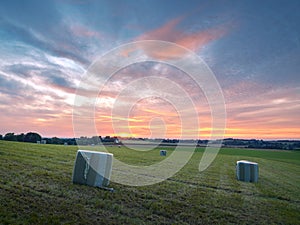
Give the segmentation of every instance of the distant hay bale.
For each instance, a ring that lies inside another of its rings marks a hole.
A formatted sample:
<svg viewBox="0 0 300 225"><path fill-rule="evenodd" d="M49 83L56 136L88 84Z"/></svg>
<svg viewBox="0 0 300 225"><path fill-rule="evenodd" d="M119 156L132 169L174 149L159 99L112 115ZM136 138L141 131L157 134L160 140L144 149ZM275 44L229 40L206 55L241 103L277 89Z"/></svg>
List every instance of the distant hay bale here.
<svg viewBox="0 0 300 225"><path fill-rule="evenodd" d="M167 151L165 150L160 150L160 156L166 156L167 155Z"/></svg>

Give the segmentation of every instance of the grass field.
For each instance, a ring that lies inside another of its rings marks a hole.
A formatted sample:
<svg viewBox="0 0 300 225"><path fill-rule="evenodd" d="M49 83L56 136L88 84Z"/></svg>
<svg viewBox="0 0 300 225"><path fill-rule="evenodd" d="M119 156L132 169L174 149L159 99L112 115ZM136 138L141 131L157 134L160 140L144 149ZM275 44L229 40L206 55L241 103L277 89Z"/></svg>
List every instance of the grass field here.
<svg viewBox="0 0 300 225"><path fill-rule="evenodd" d="M0 141L0 224L300 224L300 152L284 151L232 149L222 149L213 163L208 169L201 173L198 172L198 165L204 149L197 149L189 163L179 172L174 176L163 182L151 186L137 187L125 186L115 183L109 185L117 191L113 193L97 188L72 184L71 178L77 147L71 146L43 145L23 143ZM162 159L159 155L159 149L147 152L128 151L124 147L120 148L109 147L108 149L119 159L136 165L153 163ZM241 159L251 160L259 163L259 183L238 182L235 177L235 162ZM171 152L171 148L164 148Z"/></svg>

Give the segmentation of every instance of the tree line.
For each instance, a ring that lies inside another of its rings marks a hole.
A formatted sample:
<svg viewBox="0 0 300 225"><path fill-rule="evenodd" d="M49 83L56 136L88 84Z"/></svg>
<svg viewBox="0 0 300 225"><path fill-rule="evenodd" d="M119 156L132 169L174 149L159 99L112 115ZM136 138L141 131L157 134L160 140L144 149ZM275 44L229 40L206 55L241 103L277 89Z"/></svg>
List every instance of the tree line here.
<svg viewBox="0 0 300 225"><path fill-rule="evenodd" d="M17 134L10 132L11 133L6 133L4 136L0 134L0 140L12 141L23 142L39 143L44 144L56 144L61 145L59 144L70 145L97 145L101 143L104 144L110 144L108 145L117 144L121 144L117 137L113 137L107 136L103 137L99 136L89 137L83 137L77 138L77 140L74 138L60 138L56 137L48 138L44 138L39 134L35 132L32 132Z"/></svg>
<svg viewBox="0 0 300 225"><path fill-rule="evenodd" d="M41 141L42 139L41 135L37 133L33 132L29 132L25 134L23 133L19 134L11 133L7 133L3 136L4 135L0 135L0 140L12 141L25 142L37 143L37 141Z"/></svg>
<svg viewBox="0 0 300 225"><path fill-rule="evenodd" d="M59 144L76 145L76 141L75 138L60 138L56 137L48 138L41 138L43 137L39 134L35 132L29 132L25 134L24 133L18 134L17 134L10 132L11 133L6 133L4 136L0 134L0 140L13 141L21 142L40 143L55 144Z"/></svg>
<svg viewBox="0 0 300 225"><path fill-rule="evenodd" d="M117 137L106 136L104 137L99 136L74 138L60 138L56 137L48 138L43 138L40 134L33 132L29 132L25 134L23 133L19 134L11 133L6 133L4 136L0 134L0 140L12 141L25 142L48 144L82 145L97 145L101 144L108 145L122 145L122 141ZM300 140L287 140L267 141L252 139L239 139L227 138L222 140L222 145L225 147L233 147L263 149L273 149L296 150L300 150ZM128 138L131 140L140 140L148 141L161 142L161 145L178 144L179 140L177 139L153 139L155 140L144 138ZM182 143L189 142L197 142L198 146L205 146L208 142L208 140L181 140Z"/></svg>

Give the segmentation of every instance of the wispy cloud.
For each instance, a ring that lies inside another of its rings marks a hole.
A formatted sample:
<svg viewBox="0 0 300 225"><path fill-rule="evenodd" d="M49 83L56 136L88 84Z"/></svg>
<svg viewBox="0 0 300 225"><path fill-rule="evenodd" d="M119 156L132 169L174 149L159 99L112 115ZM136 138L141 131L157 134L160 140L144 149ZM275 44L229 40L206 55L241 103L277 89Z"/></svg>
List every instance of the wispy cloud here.
<svg viewBox="0 0 300 225"><path fill-rule="evenodd" d="M172 42L190 49L190 50L197 51L206 44L210 42L220 38L227 33L229 28L228 25L222 27L220 26L188 33L177 27L184 19L183 16L171 20L156 29L147 32L138 37L137 40L162 40Z"/></svg>
<svg viewBox="0 0 300 225"><path fill-rule="evenodd" d="M183 30L179 27L180 23L184 21L185 17L186 16L182 16L171 20L159 27L153 30L145 32L135 39L138 40L159 40L171 42L184 47L193 51L198 51L207 44L222 37L228 33L232 26L225 24L221 26L213 27L206 29L199 30L191 32L187 32ZM151 56L153 56L158 59L166 59L174 57L182 57L185 51L182 51L178 48L169 47L163 51L163 56L161 51L156 51L160 54L153 55L155 51L152 49L146 53L151 52Z"/></svg>
<svg viewBox="0 0 300 225"><path fill-rule="evenodd" d="M283 87L279 89L274 89L260 84L254 85L252 82L249 86L251 90L245 90L241 93L237 93L230 97L232 99L239 98L243 95L243 99L228 102L227 107L227 111L228 115L227 120L227 136L248 137L266 139L266 138L273 139L280 137L285 138L289 137L299 139L300 123L297 117L300 109L299 92L299 88L291 88L287 89ZM237 85L237 90L241 90L241 86ZM245 83L241 85L245 88ZM254 97L253 93L257 93Z"/></svg>

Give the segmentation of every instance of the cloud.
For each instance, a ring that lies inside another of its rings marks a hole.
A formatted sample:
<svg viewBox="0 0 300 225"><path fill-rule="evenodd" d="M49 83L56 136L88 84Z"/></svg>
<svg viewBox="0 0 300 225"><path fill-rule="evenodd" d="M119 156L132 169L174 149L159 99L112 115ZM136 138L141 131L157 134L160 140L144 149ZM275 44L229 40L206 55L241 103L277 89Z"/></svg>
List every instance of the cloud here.
<svg viewBox="0 0 300 225"><path fill-rule="evenodd" d="M19 75L23 77L31 77L32 75L31 76L31 71L39 69L40 68L38 68L34 66L30 66L19 64L13 64L15 65L10 65L5 68L5 70L7 70Z"/></svg>
<svg viewBox="0 0 300 225"><path fill-rule="evenodd" d="M72 107L66 103L65 97L59 96L61 94L55 94L51 89L40 91L33 86L27 85L20 80L12 79L0 73L0 110L1 124L0 133L4 134L7 132L23 132L36 131L44 135L44 134L56 136L72 136L72 124L71 117Z"/></svg>
<svg viewBox="0 0 300 225"><path fill-rule="evenodd" d="M5 77L0 73L0 93L8 96L21 97L22 95L20 92L20 90L24 90L26 86L23 84L10 79ZM9 102L5 102L8 104L9 104ZM3 99L2 100L3 102Z"/></svg>
<svg viewBox="0 0 300 225"><path fill-rule="evenodd" d="M56 74L51 76L50 77L48 72L47 76L48 74L47 81L51 82L49 83L55 86L68 87L72 86L69 84L72 83L63 76L59 76L60 73L58 72L56 76Z"/></svg>
<svg viewBox="0 0 300 225"><path fill-rule="evenodd" d="M185 17L179 17L174 19L173 19L163 25L155 30L149 31L139 36L136 40L160 40L172 42L185 47L191 50L196 51L202 47L206 44L223 36L228 32L226 27L212 28L190 33L187 33L183 31L176 28Z"/></svg>
<svg viewBox="0 0 300 225"><path fill-rule="evenodd" d="M169 21L161 26L153 30L145 32L136 38L136 40L159 40L171 42L189 49L193 51L197 51L207 44L222 37L228 33L229 29L231 29L229 25L225 24L221 26L208 28L209 29L205 29L198 31L190 32L186 32L178 28L180 24L186 17L182 16L173 19ZM177 48L170 47L165 49L162 51L156 51L160 53L155 55L154 56L155 52L152 47L148 52L147 49L145 51L155 58L164 60L170 58L183 56L184 52ZM128 52L124 55L129 54Z"/></svg>
<svg viewBox="0 0 300 225"><path fill-rule="evenodd" d="M5 21L2 26L2 28L7 35L7 39L10 39L4 41L16 41L25 43L25 44L38 49L49 54L56 55L60 57L64 57L72 60L76 62L84 65L88 65L90 63L89 59L81 54L82 50L70 34L66 27L56 28L64 31L60 33L57 36L51 37L53 34L47 36L47 32L43 33L39 33L39 32L27 27L22 24L15 24L9 21ZM66 43L66 39L68 40Z"/></svg>
<svg viewBox="0 0 300 225"><path fill-rule="evenodd" d="M179 17L169 21L160 27L150 31L148 31L145 33L136 38L138 40L159 40L172 41L174 42L181 33L181 32L175 29L178 24L183 20L183 17Z"/></svg>
<svg viewBox="0 0 300 225"><path fill-rule="evenodd" d="M210 28L212 29L208 29L194 33L186 35L185 35L180 39L176 40L176 44L181 45L192 50L196 51L205 45L224 36L228 31L223 28Z"/></svg>
<svg viewBox="0 0 300 225"><path fill-rule="evenodd" d="M299 95L299 88L291 88L287 89L284 87L273 89L275 88L269 88L261 84L256 84L251 82L250 84L242 83L235 85L237 92L233 91L229 92L234 94L226 97L231 100L227 102L227 136L230 136L244 138L258 138L262 139L271 138L275 139L279 137L286 138L300 138L299 134L300 132L300 123L298 116L300 108ZM226 89L224 93L228 93ZM242 89L243 93L239 93Z"/></svg>
<svg viewBox="0 0 300 225"><path fill-rule="evenodd" d="M196 125L197 119L192 112L197 111L199 115L201 127L200 132L204 134L203 128L210 126L211 122L209 107L205 98L200 88L195 85L193 80L181 71L171 66L159 63L151 62L133 64L125 68L115 74L109 79L100 93L98 101L96 105L96 118L99 130L103 132L104 127L108 131L114 134L122 134L129 133L128 128L132 131L134 136L140 135L145 136L150 135L149 124L153 118L161 118L167 125L166 134L168 138L180 137L181 133L181 128L180 123L182 119L186 126L192 127ZM82 85L90 88L80 90L80 94L86 97L86 103L89 104L91 99L90 93L95 98L97 91L95 87L102 87L104 81L100 79L93 82L94 88L89 85ZM195 104L195 109L191 109L186 98L178 93L179 89L185 90ZM190 131L186 129L184 133L190 137L194 134L194 138L199 132L197 128ZM84 112L88 119L92 116L90 112ZM114 120L116 130L112 131L112 124ZM125 107L134 102L133 108ZM95 89L93 93L87 91ZM179 107L178 112L174 107ZM87 128L81 127L84 129L88 132ZM154 82L156 77L156 80L161 82ZM128 113L125 109L129 109ZM111 127L109 129L109 122Z"/></svg>
<svg viewBox="0 0 300 225"><path fill-rule="evenodd" d="M94 58L122 42L155 39L171 42L189 49L205 57L222 85L227 105L228 119L227 135L242 137L278 137L286 134L292 137L299 137L299 62L299 45L298 14L294 4L278 8L278 18L274 12L261 8L254 4L233 4L218 6L208 4L200 13L192 10L198 10L198 4L179 4L160 3L138 4L130 3L120 4L100 2L73 2L69 1L59 2L45 2L29 0L25 2L21 1L7 1L0 5L1 34L0 65L0 115L3 122L0 132L9 131L17 132L24 127L30 127L51 134L65 136L72 136L72 128L71 113L73 100L81 77ZM211 120L209 106L204 92L180 71L161 64L142 63L125 68L113 76L100 93L98 124L103 135L114 132L111 126L111 111L119 93L137 79L153 75L175 82L184 89L194 102L199 115L200 129L207 136L210 130ZM116 115L116 120L128 122L135 135L149 135L149 122L155 116L163 118L168 125L167 134L177 136L180 127L175 112L168 108L166 103L148 99L136 106L135 111L127 118L121 115ZM153 58L159 60L183 58L185 51L170 47L161 49L145 48L141 57L147 58L147 54ZM90 82L78 88L77 94L89 100L97 95L102 77L98 80ZM137 87L131 87L130 91L137 96L145 97L150 96L152 85L146 82ZM175 92L164 94L174 101L178 99ZM239 21L240 27L234 31L232 25L232 20ZM136 48L124 53L124 57L138 52ZM123 103L127 105L131 98L123 97ZM161 89L168 93L168 85L164 85ZM190 106L185 112L189 118ZM273 26L277 20L284 21ZM128 15L133 8L136 12ZM249 19L247 15L256 15ZM156 129L161 124L155 124ZM192 119L186 123L193 123Z"/></svg>

